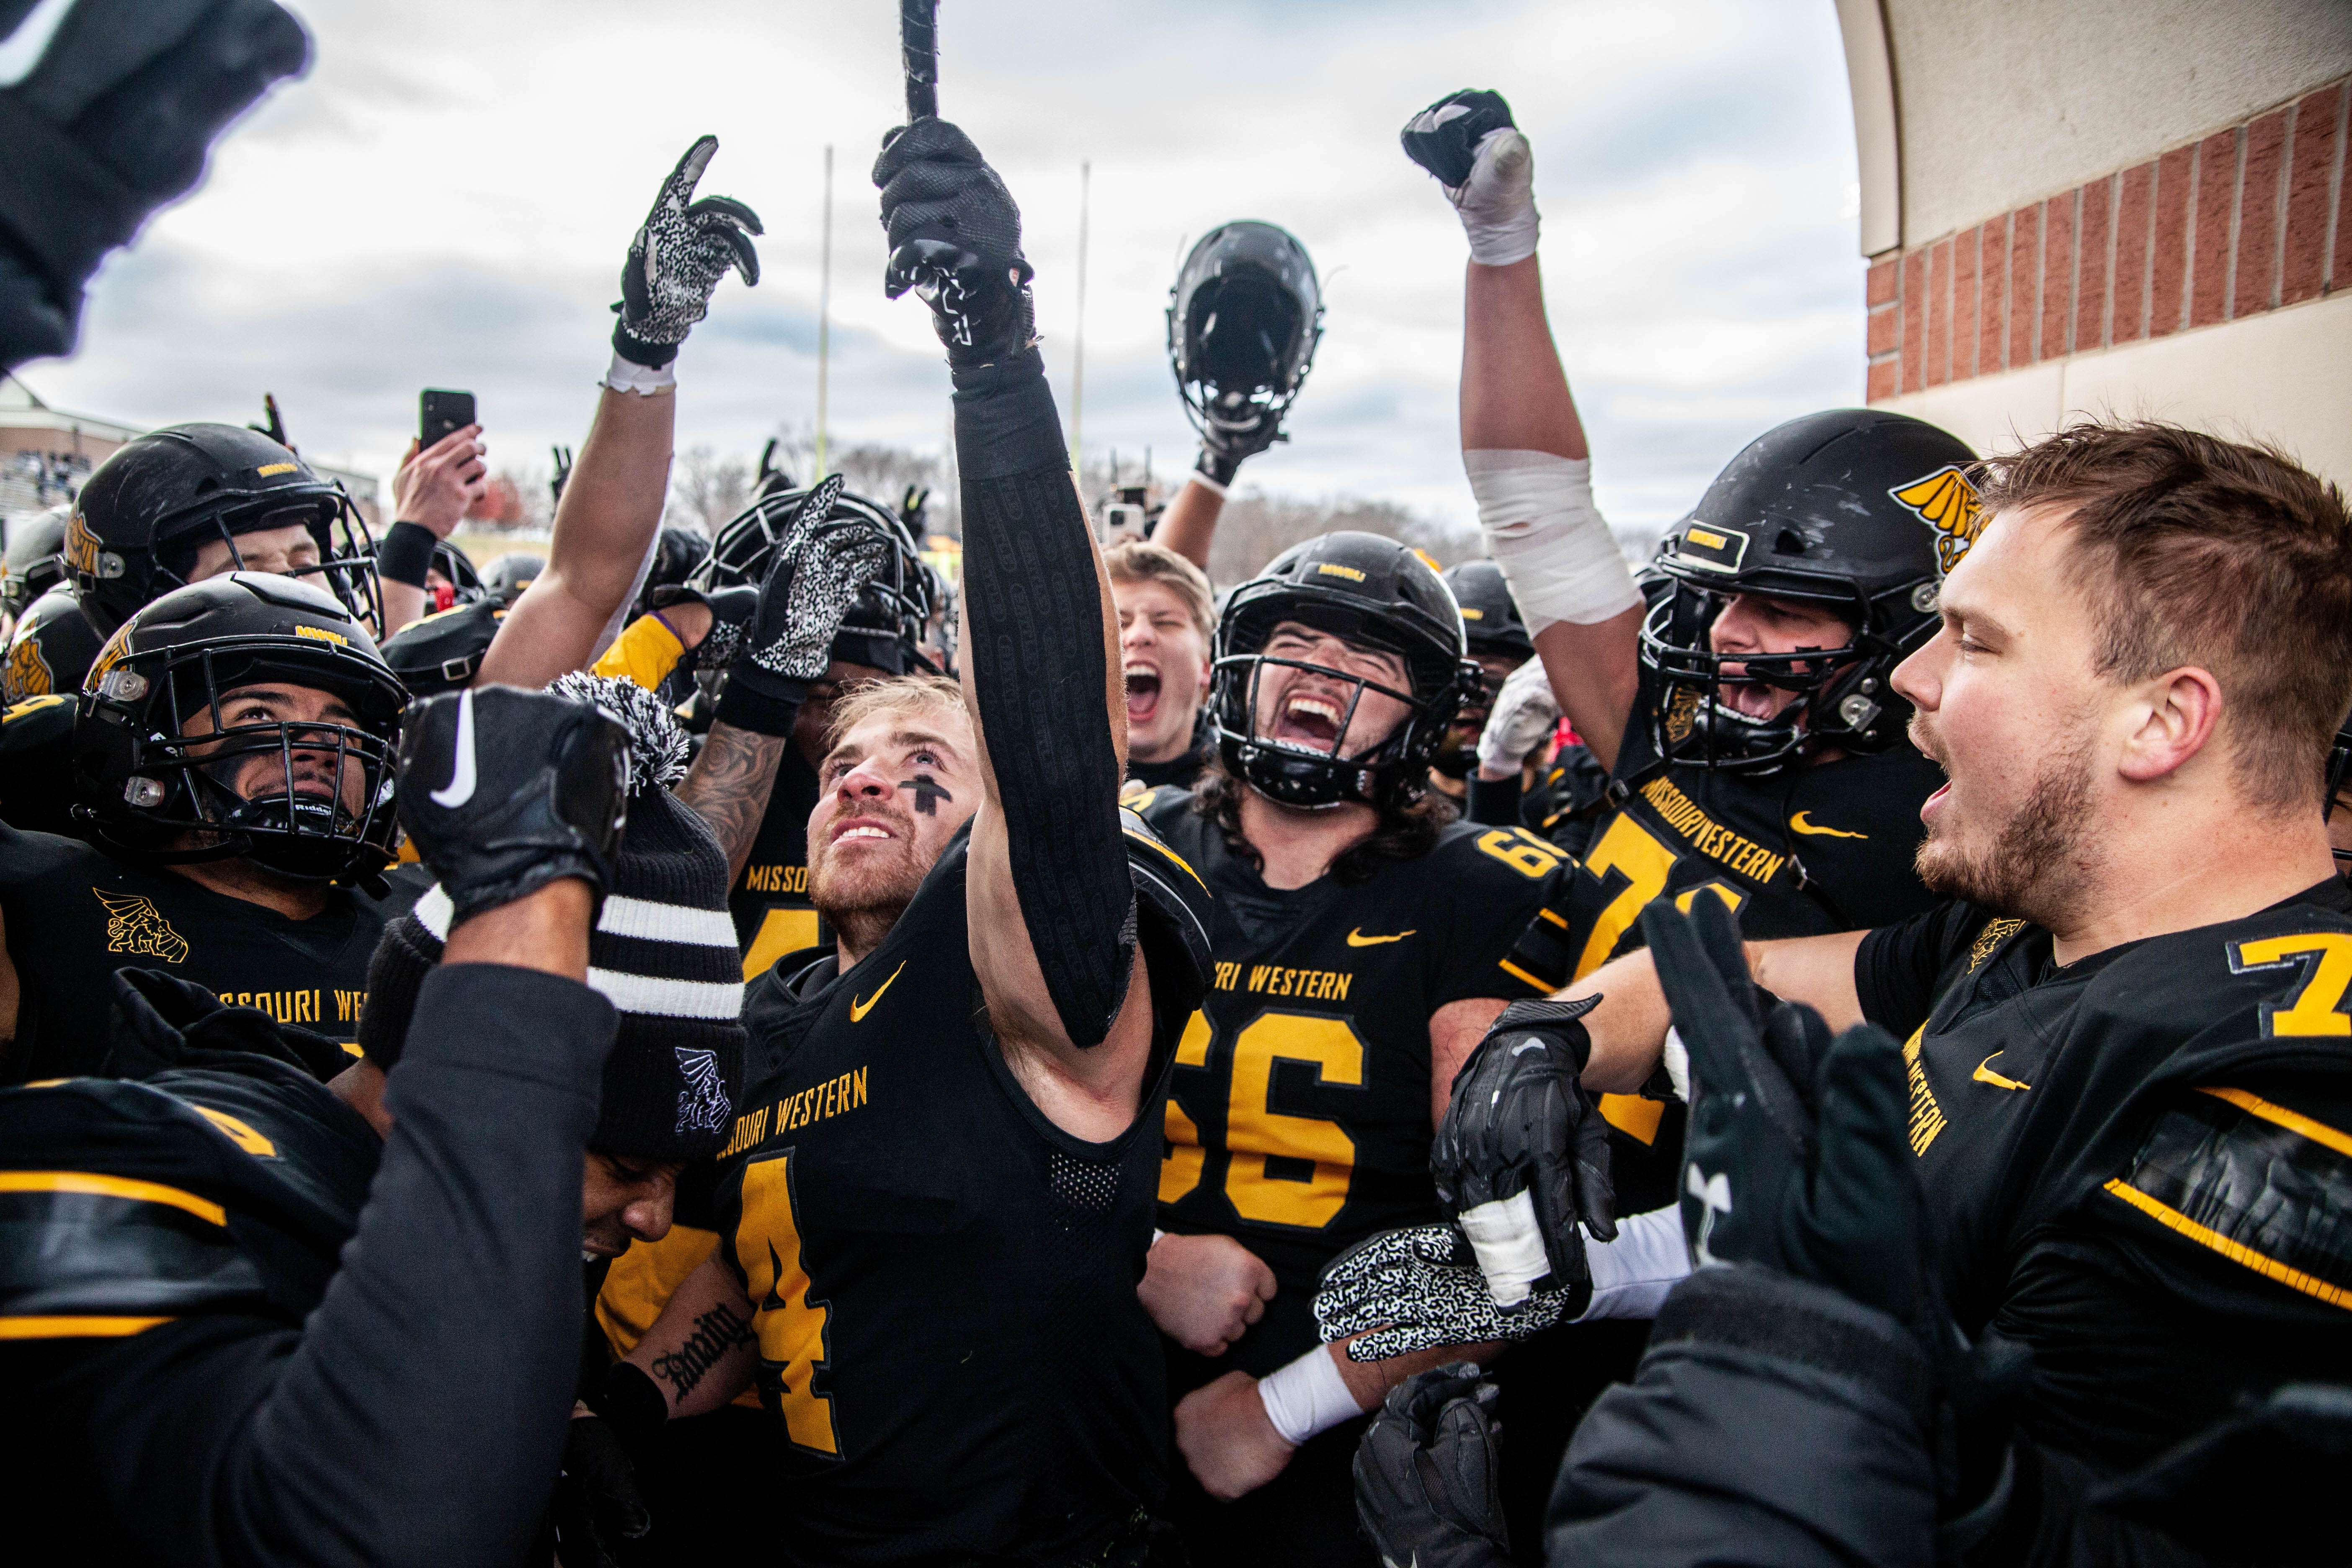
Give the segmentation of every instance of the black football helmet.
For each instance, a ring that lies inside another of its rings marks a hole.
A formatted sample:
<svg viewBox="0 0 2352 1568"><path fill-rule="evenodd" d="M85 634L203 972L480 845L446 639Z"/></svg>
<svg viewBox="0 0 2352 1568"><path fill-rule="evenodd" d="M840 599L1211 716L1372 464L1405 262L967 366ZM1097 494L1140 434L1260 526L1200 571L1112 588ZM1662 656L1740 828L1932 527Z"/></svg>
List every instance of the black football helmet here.
<svg viewBox="0 0 2352 1568"><path fill-rule="evenodd" d="M1203 236L1181 266L1167 312L1168 350L1184 405L1195 427L1212 447L1262 450L1304 384L1322 331L1323 306L1314 265L1302 246L1289 232L1269 223L1247 220L1225 224Z"/></svg>
<svg viewBox="0 0 2352 1568"><path fill-rule="evenodd" d="M89 623L70 587L59 584L36 599L17 621L10 638L5 668L0 668L0 700L9 705L38 696L74 693L97 657L103 639Z"/></svg>
<svg viewBox="0 0 2352 1568"><path fill-rule="evenodd" d="M83 609L101 637L109 636L150 600L184 584L200 544L215 538L228 542L233 570L244 567L235 542L239 534L289 525L305 526L316 542L320 563L299 574L313 578L356 619L373 628L383 624L373 536L342 486L319 478L295 453L256 430L226 425L192 424L168 427L128 443L107 458L81 488L68 526L64 554Z"/></svg>
<svg viewBox="0 0 2352 1568"><path fill-rule="evenodd" d="M1977 458L1957 437L1916 418L1882 411L1841 408L1805 416L1764 433L1731 460L1687 518L1666 537L1654 563L1672 585L1649 602L1640 638L1641 657L1656 673L1651 717L1660 756L1731 773L1770 773L1812 749L1878 753L1903 741L1911 710L1887 684L1893 668L1935 633L1940 581L1973 542L1983 520L1971 474ZM1725 603L1743 593L1830 607L1853 628L1842 647L1776 655L1714 653L1708 633ZM1720 699L1726 684L1763 684L1802 696L1772 720L1752 719ZM1745 667L1736 682L1723 677L1726 663Z"/></svg>
<svg viewBox="0 0 2352 1568"><path fill-rule="evenodd" d="M901 675L916 668L938 674L942 668L921 651L926 625L934 611L939 577L922 558L898 509L842 490L824 521L862 522L890 542L890 560L879 577L860 594L846 614L833 645L833 658ZM707 556L688 581L703 591L764 584L777 543L818 487L793 489L772 487L764 488L743 511L720 527Z"/></svg>
<svg viewBox="0 0 2352 1568"><path fill-rule="evenodd" d="M1209 707L1225 769L1278 804L1312 808L1359 801L1384 806L1411 805L1423 791L1432 757L1462 706L1477 689L1478 668L1468 661L1460 608L1438 571L1423 555L1391 539L1359 531L1337 531L1292 546L1229 595L1215 632ZM1353 688L1328 750L1317 751L1256 734L1255 714L1262 671L1268 664L1306 669ZM1400 691L1331 667L1265 656L1262 649L1277 623L1296 621L1403 658L1412 689ZM1368 752L1348 758L1338 751L1367 688L1403 702L1410 711L1393 732Z"/></svg>
<svg viewBox="0 0 2352 1568"><path fill-rule="evenodd" d="M509 608L494 598L478 597L444 611L427 615L404 627L383 644L381 656L414 700L470 686Z"/></svg>
<svg viewBox="0 0 2352 1568"><path fill-rule="evenodd" d="M436 610L471 603L484 595L485 591L481 576L470 558L465 552L447 541L436 543L430 566L447 580L451 586L448 605L436 605Z"/></svg>
<svg viewBox="0 0 2352 1568"><path fill-rule="evenodd" d="M710 552L711 540L698 530L665 525L657 534L654 557L632 614L633 619L653 610L652 595L660 588L684 584Z"/></svg>
<svg viewBox="0 0 2352 1568"><path fill-rule="evenodd" d="M245 857L284 876L324 881L364 879L391 860L399 833L393 804L394 743L407 694L350 609L310 581L237 571L172 591L137 612L110 637L81 688L72 743L75 784L98 841L113 852L155 863L183 863ZM349 721L229 722L222 708L235 689L266 680L323 691L341 700ZM276 784L249 797L232 785L256 753L282 759ZM328 789L357 774L357 804L298 777L302 756L327 761ZM199 713L210 716L207 731L191 738L184 728Z"/></svg>
<svg viewBox="0 0 2352 1568"><path fill-rule="evenodd" d="M1516 666L1534 657L1534 645L1498 563L1484 558L1459 563L1443 574L1460 607L1468 650L1474 662L1498 656ZM1451 778L1466 778L1476 765L1477 742L1504 678L1480 665L1479 688L1456 718L1432 762L1438 772Z"/></svg>
<svg viewBox="0 0 2352 1568"><path fill-rule="evenodd" d="M62 544L72 508L61 505L17 521L9 527L5 546L5 576L0 576L0 606L12 619L22 616L28 606L65 578Z"/></svg>
<svg viewBox="0 0 2352 1568"><path fill-rule="evenodd" d="M478 574L483 595L510 607L533 581L546 570L546 558L528 552L511 552L497 556Z"/></svg>

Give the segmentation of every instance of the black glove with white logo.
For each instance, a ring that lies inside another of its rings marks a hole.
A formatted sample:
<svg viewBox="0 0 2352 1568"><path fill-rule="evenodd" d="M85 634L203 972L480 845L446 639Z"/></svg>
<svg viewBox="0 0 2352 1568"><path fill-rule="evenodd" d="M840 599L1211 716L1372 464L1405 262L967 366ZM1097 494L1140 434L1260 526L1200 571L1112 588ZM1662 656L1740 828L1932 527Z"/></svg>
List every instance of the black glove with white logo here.
<svg viewBox="0 0 2352 1568"><path fill-rule="evenodd" d="M1366 1363L1430 1349L1525 1339L1574 1318L1591 1302L1591 1285L1533 1289L1509 1310L1498 1307L1466 1236L1453 1224L1402 1228L1375 1235L1342 1252L1325 1268L1312 1305L1321 1337L1327 1343L1348 1338L1349 1359Z"/></svg>
<svg viewBox="0 0 2352 1568"><path fill-rule="evenodd" d="M730 269L739 270L748 287L758 283L761 267L751 237L764 232L758 217L746 205L724 195L693 200L693 191L719 145L715 136L698 138L665 181L646 219L632 239L621 278L622 299L614 308L620 317L614 332L614 349L623 358L655 370L670 363L694 324L704 318L718 283Z"/></svg>
<svg viewBox="0 0 2352 1568"><path fill-rule="evenodd" d="M937 331L954 367L972 367L1006 362L1024 352L1035 338L1030 284L1034 270L1022 254L1019 209L1002 181L966 135L951 122L928 118L888 132L872 174L881 192L881 218L889 248L885 293L894 300L912 289L931 307Z"/></svg>
<svg viewBox="0 0 2352 1568"><path fill-rule="evenodd" d="M630 762L629 731L598 706L543 692L494 684L431 697L411 705L404 721L399 752L398 809L402 825L453 904L452 927L565 878L581 877L600 897L609 881L611 860L625 817Z"/></svg>
<svg viewBox="0 0 2352 1568"><path fill-rule="evenodd" d="M1498 1428L1490 1410L1497 1392L1471 1363L1459 1363L1415 1374L1391 1392L1360 1441L1352 1465L1359 1519L1389 1568L1500 1568L1510 1561L1499 1489Z"/></svg>
<svg viewBox="0 0 2352 1568"><path fill-rule="evenodd" d="M813 488L791 519L782 525L755 612L729 668L728 683L715 712L719 721L763 734L789 734L796 710L830 665L832 644L852 605L890 561L890 542L868 520L831 514L845 485L841 475L832 475Z"/></svg>
<svg viewBox="0 0 2352 1568"><path fill-rule="evenodd" d="M1591 1054L1591 1039L1580 1019L1601 1000L1596 996L1573 1001L1526 1000L1514 1003L1501 1014L1455 1077L1450 1102L1432 1147L1431 1168L1438 1194L1471 1242L1497 1306L1515 1309L1538 1287L1589 1286L1591 1274L1579 1226L1601 1242L1616 1238L1607 1124L1579 1079Z"/></svg>

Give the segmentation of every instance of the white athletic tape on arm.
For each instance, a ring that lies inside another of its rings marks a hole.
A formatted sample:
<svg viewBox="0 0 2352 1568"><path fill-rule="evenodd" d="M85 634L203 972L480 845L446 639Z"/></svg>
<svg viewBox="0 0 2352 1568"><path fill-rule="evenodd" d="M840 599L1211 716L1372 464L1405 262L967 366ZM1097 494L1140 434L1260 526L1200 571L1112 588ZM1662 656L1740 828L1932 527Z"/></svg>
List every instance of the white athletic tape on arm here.
<svg viewBox="0 0 2352 1568"><path fill-rule="evenodd" d="M1588 1308L1576 1321L1654 1318L1672 1287L1690 1273L1692 1268L1678 1206L1647 1212L1619 1221L1617 1238L1605 1244L1587 1240L1585 1251L1592 1279L1593 1293Z"/></svg>
<svg viewBox="0 0 2352 1568"><path fill-rule="evenodd" d="M1362 1414L1327 1347L1319 1345L1259 1381L1258 1393L1272 1426L1286 1441L1297 1447L1318 1434Z"/></svg>
<svg viewBox="0 0 2352 1568"><path fill-rule="evenodd" d="M1470 1242L1495 1302L1500 1307L1514 1307L1528 1298L1534 1282L1549 1275L1549 1266L1537 1221L1531 1194L1524 1190L1509 1198L1479 1205L1460 1214L1458 1223Z"/></svg>
<svg viewBox="0 0 2352 1568"><path fill-rule="evenodd" d="M676 359L658 368L647 367L628 360L615 353L601 384L613 391L649 396L676 387Z"/></svg>
<svg viewBox="0 0 2352 1568"><path fill-rule="evenodd" d="M1560 621L1585 626L1607 620L1643 602L1633 575L1591 496L1590 462L1532 450L1483 449L1464 451L1464 464L1477 506L1489 552L1500 566L1532 636Z"/></svg>
<svg viewBox="0 0 2352 1568"><path fill-rule="evenodd" d="M1662 1060L1676 1096L1687 1105L1690 1099L1690 1067L1687 1048L1679 1037L1678 1032L1670 1026L1663 1043Z"/></svg>

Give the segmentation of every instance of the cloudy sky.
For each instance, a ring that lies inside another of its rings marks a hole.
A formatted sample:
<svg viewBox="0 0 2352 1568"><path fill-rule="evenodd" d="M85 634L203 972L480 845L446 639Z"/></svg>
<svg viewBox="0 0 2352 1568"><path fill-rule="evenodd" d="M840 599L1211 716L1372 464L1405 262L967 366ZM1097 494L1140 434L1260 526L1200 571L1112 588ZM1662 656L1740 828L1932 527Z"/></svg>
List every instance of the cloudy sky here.
<svg viewBox="0 0 2352 1568"><path fill-rule="evenodd" d="M1385 498L1467 522L1454 416L1464 240L1441 195L1396 147L1406 116L1456 86L1501 89L1535 141L1549 307L1593 440L1601 502L1620 524L1658 525L1678 515L1741 441L1783 416L1859 398L1864 354L1853 145L1834 9L1826 0L943 0L941 104L998 165L1024 208L1046 355L1067 418L1076 331L1079 163L1093 165L1083 424L1087 452L1187 466L1192 444L1164 359L1164 296L1185 244L1223 219L1279 222L1303 239L1327 281L1328 331L1285 446L1245 472L1268 490ZM427 384L476 391L499 467L544 468L549 442L578 440L603 367L620 255L664 174L698 132L722 140L703 190L738 195L765 218L761 286L728 282L681 357L680 443L754 454L765 434L814 419L824 148L835 146L830 418L835 437L937 447L946 439L946 376L919 305L884 300L870 157L900 112L895 7L883 0L296 0L315 43L309 76L281 87L216 149L210 179L100 274L76 357L25 366L23 378L56 406L143 423L256 417L262 391L277 393L297 441L320 458L388 476Z"/></svg>

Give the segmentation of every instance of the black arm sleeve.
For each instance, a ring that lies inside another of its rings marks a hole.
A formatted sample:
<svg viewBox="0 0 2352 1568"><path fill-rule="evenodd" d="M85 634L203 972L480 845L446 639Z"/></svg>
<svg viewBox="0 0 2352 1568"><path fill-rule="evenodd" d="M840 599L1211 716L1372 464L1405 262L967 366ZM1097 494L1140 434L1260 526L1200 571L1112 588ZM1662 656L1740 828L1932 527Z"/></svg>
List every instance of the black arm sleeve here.
<svg viewBox="0 0 2352 1568"><path fill-rule="evenodd" d="M473 963L437 969L424 981L403 1062L390 1081L387 1104L396 1121L344 1264L300 1332L253 1318L194 1318L122 1341L95 1361L87 1429L112 1519L158 1562L256 1568L326 1563L486 1563L520 1561L556 1476L578 1367L582 1153L596 1116L601 1067L616 1023L611 1005L586 986L528 970Z"/></svg>
<svg viewBox="0 0 2352 1568"><path fill-rule="evenodd" d="M1107 710L1106 632L1093 541L1074 486L1041 356L1033 347L1007 363L955 368L955 426L963 508L967 651L991 765L997 782L1018 901L1046 986L1068 1040L1080 1049L1100 1045L1125 998L1135 944L1134 898L1116 804L1121 773Z"/></svg>
<svg viewBox="0 0 2352 1568"><path fill-rule="evenodd" d="M1902 1040L1925 1023L1934 1005L1938 982L1957 940L1970 938L1987 919L1982 910L1963 902L1947 901L1896 924L1874 929L1864 935L1854 958L1854 982L1863 1016Z"/></svg>
<svg viewBox="0 0 2352 1568"><path fill-rule="evenodd" d="M1469 821L1493 826L1515 826L1519 825L1522 790L1522 774L1514 773L1501 780L1488 780L1478 777L1474 772L1467 782L1467 817Z"/></svg>

